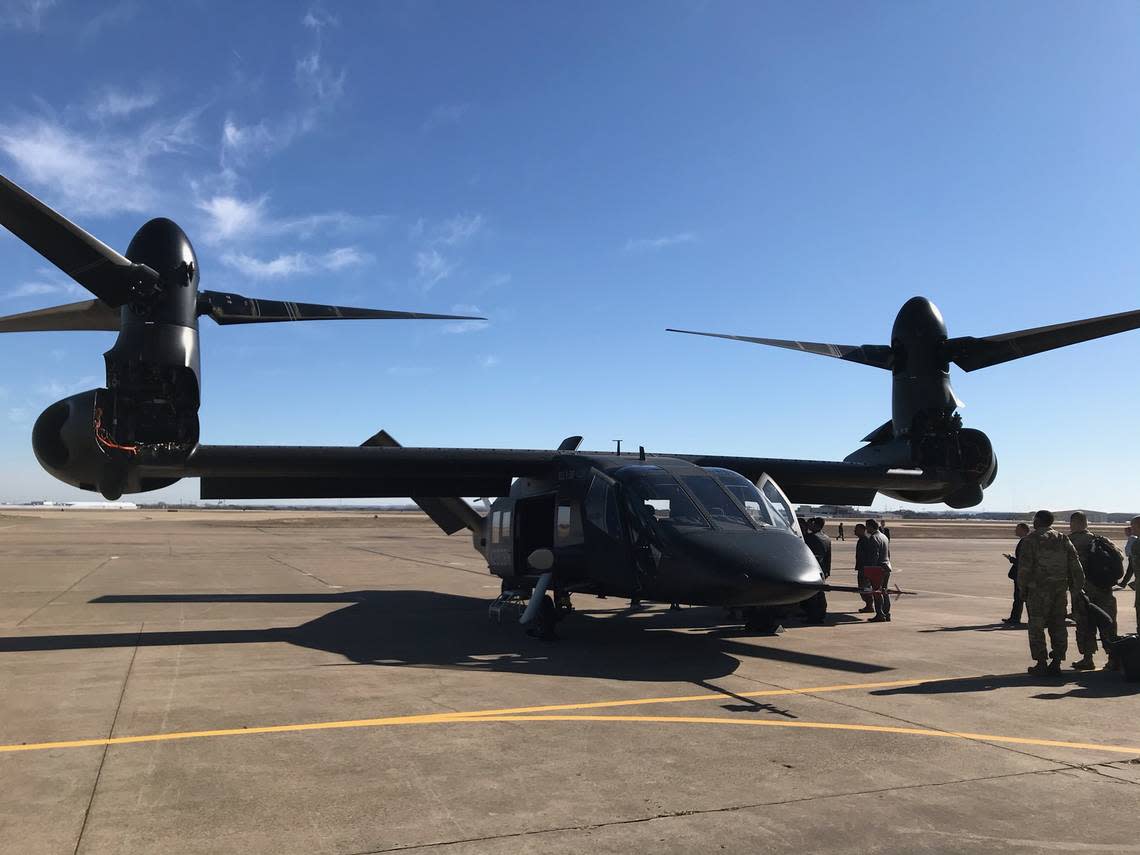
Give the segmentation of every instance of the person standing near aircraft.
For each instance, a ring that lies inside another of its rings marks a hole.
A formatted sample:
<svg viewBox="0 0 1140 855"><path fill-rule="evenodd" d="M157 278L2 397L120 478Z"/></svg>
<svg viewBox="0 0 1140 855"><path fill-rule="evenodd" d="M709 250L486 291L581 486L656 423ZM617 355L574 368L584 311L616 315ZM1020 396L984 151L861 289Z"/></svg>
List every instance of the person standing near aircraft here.
<svg viewBox="0 0 1140 855"><path fill-rule="evenodd" d="M1048 510L1038 510L1033 519L1034 530L1021 541L1018 556L1018 585L1028 613L1030 655L1036 661L1027 671L1033 676L1060 675L1061 664L1067 652L1068 637L1066 623L1067 595L1071 594L1074 602L1080 597L1084 584L1084 574L1075 548L1066 536L1053 529L1054 515ZM1044 640L1047 628L1052 649L1051 656Z"/></svg>
<svg viewBox="0 0 1140 855"><path fill-rule="evenodd" d="M874 611L872 595L869 593L870 587L867 582L863 568L866 562L866 524L860 523L854 527L854 533L856 537L855 560L855 569L858 587L865 593L861 595L865 605L858 611L862 613L870 613Z"/></svg>
<svg viewBox="0 0 1140 855"><path fill-rule="evenodd" d="M1116 580L1102 576L1102 562L1099 556L1093 554L1098 548L1115 550L1115 546L1105 539L1091 534L1088 530L1088 521L1085 512L1077 511L1071 515L1069 539L1075 548L1085 576L1083 590L1089 601L1109 615L1115 624L1117 614L1116 601L1111 589ZM1097 623L1093 619L1083 598L1074 596L1073 612L1077 625L1077 642L1082 658L1072 666L1075 670L1086 671L1095 669L1094 655L1098 648L1096 639ZM1106 669L1115 669L1116 663L1110 654Z"/></svg>
<svg viewBox="0 0 1140 855"><path fill-rule="evenodd" d="M1008 626L1019 626L1022 622L1022 617L1024 602L1021 596L1018 581L1018 564L1022 543L1030 531L1029 525L1021 521L1015 528L1015 533L1018 538L1018 542L1014 553L1004 555L1010 562L1009 578L1013 581L1013 598L1010 616L1001 621Z"/></svg>
<svg viewBox="0 0 1140 855"><path fill-rule="evenodd" d="M1130 525L1132 537L1129 554L1130 562L1130 567L1140 572L1140 515L1132 518ZM1140 587L1136 587L1135 605L1138 631L1140 631Z"/></svg>
<svg viewBox="0 0 1140 855"><path fill-rule="evenodd" d="M891 622L891 606L888 591L888 586L891 573L890 548L889 540L880 529L880 524L875 519L869 519L866 524L867 534L864 573L871 586L875 615L870 622Z"/></svg>
<svg viewBox="0 0 1140 855"><path fill-rule="evenodd" d="M1123 552L1127 562L1127 566L1125 574L1118 585L1119 589L1126 589L1131 583L1131 587L1135 589L1136 585L1135 581L1131 581L1138 567L1137 563L1133 561L1132 554L1132 549L1133 545L1137 539L1137 535L1133 533L1133 529L1131 525L1124 526L1124 533L1126 538Z"/></svg>
<svg viewBox="0 0 1140 855"><path fill-rule="evenodd" d="M824 579L828 578L831 573L832 546L830 538L823 532L825 523L822 517L813 517L807 521L808 527L804 540L819 564ZM826 617L827 607L826 595L825 591L820 591L811 598L803 603L803 607L810 621L814 623L823 623Z"/></svg>
<svg viewBox="0 0 1140 855"><path fill-rule="evenodd" d="M838 523L837 539L840 541L845 541L844 523L842 521Z"/></svg>

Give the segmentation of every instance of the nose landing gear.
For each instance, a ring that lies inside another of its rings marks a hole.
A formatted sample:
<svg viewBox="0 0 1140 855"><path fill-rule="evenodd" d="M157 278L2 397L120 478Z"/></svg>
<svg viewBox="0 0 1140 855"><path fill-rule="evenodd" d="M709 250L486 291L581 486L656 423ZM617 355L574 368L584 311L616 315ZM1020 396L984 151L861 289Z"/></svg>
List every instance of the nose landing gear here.
<svg viewBox="0 0 1140 855"><path fill-rule="evenodd" d="M773 636L785 632L781 622L786 611L781 608L752 606L743 609L744 626L747 631L762 635Z"/></svg>

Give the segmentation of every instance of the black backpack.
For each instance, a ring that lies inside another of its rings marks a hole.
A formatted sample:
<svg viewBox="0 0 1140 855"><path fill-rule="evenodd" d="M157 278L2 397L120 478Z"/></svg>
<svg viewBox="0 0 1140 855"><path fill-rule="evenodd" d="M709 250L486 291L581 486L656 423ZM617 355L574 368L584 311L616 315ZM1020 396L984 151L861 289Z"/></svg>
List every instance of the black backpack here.
<svg viewBox="0 0 1140 855"><path fill-rule="evenodd" d="M1088 560L1084 568L1087 579L1100 588L1110 589L1122 578L1124 571L1123 556L1114 544L1106 538L1100 535L1091 535Z"/></svg>

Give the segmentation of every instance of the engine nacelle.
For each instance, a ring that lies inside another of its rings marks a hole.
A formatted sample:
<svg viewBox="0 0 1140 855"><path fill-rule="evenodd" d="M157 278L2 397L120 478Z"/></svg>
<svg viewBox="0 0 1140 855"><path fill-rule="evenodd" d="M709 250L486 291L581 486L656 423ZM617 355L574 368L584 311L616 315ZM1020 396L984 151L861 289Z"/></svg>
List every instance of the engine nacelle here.
<svg viewBox="0 0 1140 855"><path fill-rule="evenodd" d="M146 463L169 462L171 457L185 457L197 442L196 429L192 444L185 446L170 444L159 446L132 444L129 439L116 434L115 415L115 395L107 389L97 389L74 395L49 406L38 418L32 432L33 449L39 463L53 477L75 487L100 493L109 500L118 499L122 494L144 492L161 488L177 482L178 478L145 476Z"/></svg>
<svg viewBox="0 0 1140 855"><path fill-rule="evenodd" d="M955 427L938 433L929 433L913 437L892 437L889 423L868 437L869 444L848 456L846 461L902 469L918 468L945 474L952 487L933 490L899 491L883 490L883 494L897 500L920 504L943 503L955 508L973 507L982 501L984 491L996 478L998 462L987 434L975 429Z"/></svg>

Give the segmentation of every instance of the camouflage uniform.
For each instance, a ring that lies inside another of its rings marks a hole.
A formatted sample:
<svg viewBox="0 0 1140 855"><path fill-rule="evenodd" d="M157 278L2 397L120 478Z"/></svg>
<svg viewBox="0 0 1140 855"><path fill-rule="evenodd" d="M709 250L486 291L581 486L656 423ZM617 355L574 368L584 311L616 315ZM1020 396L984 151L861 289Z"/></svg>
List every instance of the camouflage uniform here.
<svg viewBox="0 0 1140 855"><path fill-rule="evenodd" d="M1130 552L1131 566L1136 569L1136 573L1140 573L1140 537L1133 541ZM1140 584L1137 584L1135 595L1135 604L1137 623L1137 632L1140 633Z"/></svg>
<svg viewBox="0 0 1140 855"><path fill-rule="evenodd" d="M1076 624L1076 639L1079 652L1086 656L1094 654L1098 649L1096 637L1097 633L1097 624L1089 616L1087 607L1079 597L1074 597L1073 606L1073 614ZM1117 610L1115 598L1111 590L1103 588L1085 577L1084 590L1090 602L1107 612L1115 623L1117 616ZM1092 536L1087 530L1070 534L1069 539L1075 548L1083 568L1088 565L1092 542Z"/></svg>
<svg viewBox="0 0 1140 855"><path fill-rule="evenodd" d="M1068 639L1065 621L1067 592L1078 592L1084 584L1084 575L1076 550L1067 537L1051 528L1034 530L1022 540L1018 566L1018 584L1028 612L1028 631L1031 656L1038 661L1046 660L1048 653L1044 634L1048 627L1053 659L1061 660L1066 656Z"/></svg>

